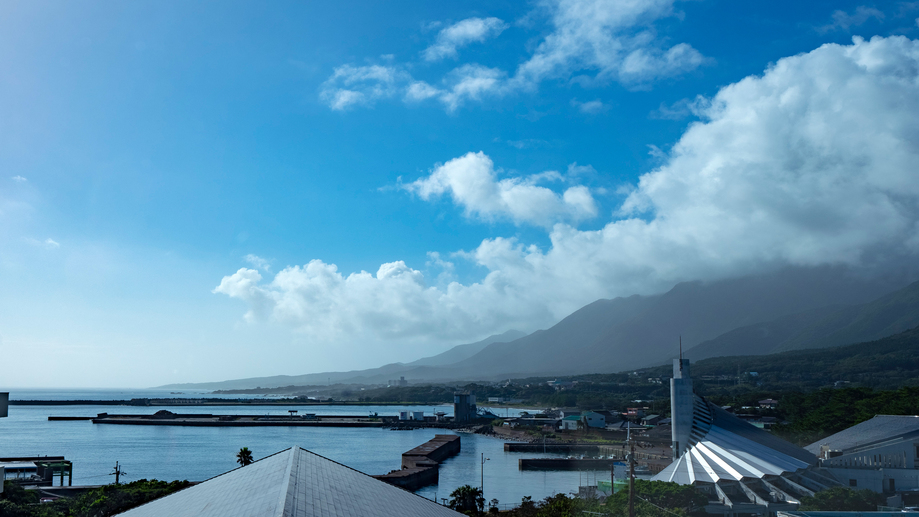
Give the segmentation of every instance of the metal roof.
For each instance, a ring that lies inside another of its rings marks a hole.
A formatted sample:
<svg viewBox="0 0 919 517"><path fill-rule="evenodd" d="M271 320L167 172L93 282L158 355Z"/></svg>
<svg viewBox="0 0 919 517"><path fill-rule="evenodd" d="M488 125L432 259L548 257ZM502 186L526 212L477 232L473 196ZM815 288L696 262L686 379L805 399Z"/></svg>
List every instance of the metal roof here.
<svg viewBox="0 0 919 517"><path fill-rule="evenodd" d="M826 445L832 450L844 451L851 448L864 446L876 442L899 437L919 430L919 416L877 415L871 419L851 427L807 446L807 450L815 454L819 454L821 445Z"/></svg>
<svg viewBox="0 0 919 517"><path fill-rule="evenodd" d="M655 480L676 482L682 484L691 484L698 481L715 483L720 480L739 480L745 478L761 478L767 475L780 475L786 472L795 472L816 463L816 457L807 451L772 435L734 416L715 405L698 398L699 403L693 417L693 437L686 452L653 478Z"/></svg>
<svg viewBox="0 0 919 517"><path fill-rule="evenodd" d="M298 447L292 447L246 466L228 472L191 487L120 514L126 517L323 517L379 517L396 515L408 517L455 517L461 514L415 494L377 480L365 474Z"/></svg>

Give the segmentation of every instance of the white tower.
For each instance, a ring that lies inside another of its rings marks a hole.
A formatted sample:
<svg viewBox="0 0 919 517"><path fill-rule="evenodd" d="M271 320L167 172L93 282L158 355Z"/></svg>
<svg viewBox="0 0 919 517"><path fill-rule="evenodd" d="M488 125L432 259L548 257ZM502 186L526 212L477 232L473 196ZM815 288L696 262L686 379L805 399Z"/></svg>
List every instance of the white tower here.
<svg viewBox="0 0 919 517"><path fill-rule="evenodd" d="M671 416L673 460L678 459L688 448L693 419L694 398L692 382L690 372L689 359L674 359L673 374L671 381Z"/></svg>

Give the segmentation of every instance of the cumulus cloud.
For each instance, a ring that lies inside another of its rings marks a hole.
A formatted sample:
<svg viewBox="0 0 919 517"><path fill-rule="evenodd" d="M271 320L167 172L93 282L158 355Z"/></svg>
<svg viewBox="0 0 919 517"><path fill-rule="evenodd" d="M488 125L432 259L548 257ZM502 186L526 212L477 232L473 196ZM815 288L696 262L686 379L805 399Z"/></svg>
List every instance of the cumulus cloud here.
<svg viewBox="0 0 919 517"><path fill-rule="evenodd" d="M447 58L454 58L458 56L457 49L473 43L482 42L496 37L508 27L506 23L496 17L480 18L473 17L463 20L443 29L438 33L435 43L426 49L423 53L424 59L428 61L437 61Z"/></svg>
<svg viewBox="0 0 919 517"><path fill-rule="evenodd" d="M598 230L580 230L568 224L555 224L549 231L550 246L543 248L504 236L484 240L474 251L454 253L454 260L467 260L487 271L481 281L431 286L423 273L399 261L382 265L376 275L364 272L341 275L333 265L317 261L283 270L265 285L256 271L243 269L223 279L216 291L245 300L251 311L333 340L368 335L405 339L476 338L504 328L539 328L598 298L657 292L683 280L723 278L793 265L833 265L870 266L884 260L916 261L919 245L919 118L919 42L902 37L876 38L867 41L856 38L851 45L827 44L810 52L779 60L759 76L751 76L720 89L672 148L660 152L661 166L643 175L631 189L613 219ZM510 217L522 222L547 222L534 212L537 205L557 213L582 205L522 179L498 180L493 162L482 153L471 153L442 165L407 187L424 199L447 193L473 217Z"/></svg>
<svg viewBox="0 0 919 517"><path fill-rule="evenodd" d="M11 177L12 180L18 183L22 183L27 182L27 179L25 177L18 175Z"/></svg>
<svg viewBox="0 0 919 517"><path fill-rule="evenodd" d="M548 5L554 29L538 46L533 55L517 69L513 81L519 86L532 88L547 79L566 79L576 72L594 71L596 81L618 81L628 86L641 86L657 79L679 75L692 70L706 62L706 58L688 43L679 43L669 48L664 48L655 33L652 22L673 15L673 0L640 0L625 2L614 0L559 0Z"/></svg>
<svg viewBox="0 0 919 517"><path fill-rule="evenodd" d="M456 204L463 207L467 216L488 220L507 218L518 224L532 224L548 227L560 221L577 221L596 216L597 212L595 201L585 186L572 186L560 194L538 183L558 181L563 177L557 172L551 171L526 177L497 179L499 172L495 169L493 161L482 152L470 153L435 167L430 175L403 186L405 190L416 194L424 201L449 193Z"/></svg>

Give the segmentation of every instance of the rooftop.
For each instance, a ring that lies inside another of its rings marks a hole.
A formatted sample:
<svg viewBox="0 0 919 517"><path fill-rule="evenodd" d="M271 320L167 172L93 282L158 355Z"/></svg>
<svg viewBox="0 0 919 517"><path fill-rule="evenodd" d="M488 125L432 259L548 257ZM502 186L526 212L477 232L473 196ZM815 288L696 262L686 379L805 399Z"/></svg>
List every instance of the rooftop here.
<svg viewBox="0 0 919 517"><path fill-rule="evenodd" d="M873 418L806 446L807 450L815 454L819 454L821 445L827 445L830 449L844 451L855 447L868 445L875 442L887 440L919 431L919 416L878 415Z"/></svg>
<svg viewBox="0 0 919 517"><path fill-rule="evenodd" d="M408 517L454 517L462 514L412 493L377 480L365 474L298 447L292 447L251 464L228 472L191 487L120 514L125 517L283 517L379 517L396 515Z"/></svg>

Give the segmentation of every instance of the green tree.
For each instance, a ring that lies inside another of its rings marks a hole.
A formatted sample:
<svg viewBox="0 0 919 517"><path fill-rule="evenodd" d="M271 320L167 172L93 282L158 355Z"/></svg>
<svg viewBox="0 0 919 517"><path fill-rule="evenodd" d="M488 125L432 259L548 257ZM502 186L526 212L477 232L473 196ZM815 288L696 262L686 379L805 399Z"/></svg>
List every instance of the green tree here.
<svg viewBox="0 0 919 517"><path fill-rule="evenodd" d="M242 447L236 455L237 461L241 466L246 466L254 462L253 456L251 451L246 447Z"/></svg>
<svg viewBox="0 0 919 517"><path fill-rule="evenodd" d="M834 487L827 490L818 492L812 497L804 497L798 510L807 511L876 511L878 505L884 505L887 497L867 489L857 490L846 487Z"/></svg>
<svg viewBox="0 0 919 517"><path fill-rule="evenodd" d="M466 513L470 515L478 515L483 511L485 502L481 489L468 485L464 485L454 490L450 495L451 499L449 503L449 507L460 512Z"/></svg>
<svg viewBox="0 0 919 517"><path fill-rule="evenodd" d="M635 502L636 514L644 516L668 516L674 513L688 515L698 511L707 503L707 497L690 485L681 485L671 482L651 481L636 479L634 483L636 497ZM628 506L628 490L623 490L611 496L607 500L606 506L612 515L626 515Z"/></svg>

